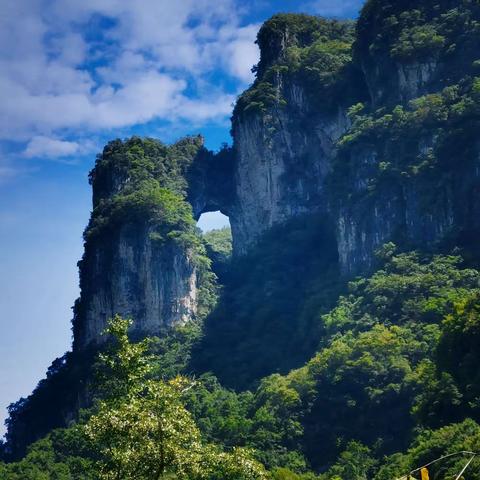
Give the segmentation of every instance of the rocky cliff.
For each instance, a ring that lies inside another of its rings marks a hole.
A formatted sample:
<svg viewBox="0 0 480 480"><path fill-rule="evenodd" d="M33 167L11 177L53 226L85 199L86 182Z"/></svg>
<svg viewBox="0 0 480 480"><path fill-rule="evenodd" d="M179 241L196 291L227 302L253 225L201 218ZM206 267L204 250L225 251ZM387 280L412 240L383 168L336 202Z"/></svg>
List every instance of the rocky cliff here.
<svg viewBox="0 0 480 480"><path fill-rule="evenodd" d="M358 23L353 58L362 71L368 88L369 101L351 108L350 114L353 124L338 143L330 177L332 210L337 220L337 238L341 264L344 272L359 273L372 266L375 250L385 242L393 240L405 248L417 248L425 250L446 249L456 246L470 250L479 230L479 154L477 137L478 127L478 60L480 8L475 2L393 2L373 0L366 4Z"/></svg>
<svg viewBox="0 0 480 480"><path fill-rule="evenodd" d="M459 245L478 230L478 151L476 138L474 75L478 68L478 6L468 2L460 5L456 2L402 2L370 1L365 6L353 36L349 25L298 16L277 16L265 24L257 37L262 54L256 83L239 100L233 122L234 143L237 154L237 207L248 221L236 234L252 241L262 229L303 212L327 213L335 222L340 265L345 274L363 273L374 265L374 251L391 239L405 246L432 249L443 243Z"/></svg>
<svg viewBox="0 0 480 480"><path fill-rule="evenodd" d="M199 137L183 139L170 148L154 140L133 138L125 142L115 141L106 146L90 175L93 192L93 210L90 222L85 232L85 254L79 263L81 295L75 306L74 331L74 349L83 349L90 345L102 343L102 332L105 328L107 320L117 313L136 320L134 335L158 334L174 325L185 323L197 315L197 262L202 253L190 205L186 200L188 186L185 179L194 159L202 157L204 141Z"/></svg>
<svg viewBox="0 0 480 480"><path fill-rule="evenodd" d="M343 89L354 72L351 66L351 47L354 29L353 24L334 22L306 16L278 15L265 24L257 35L261 58L257 70L257 80L239 99L234 111L232 130L236 157L235 180L236 189L234 213L231 218L232 230L238 253L243 253L265 230L294 216L317 211L321 214L326 213L328 200L324 182L329 172L337 141L348 128L347 107L353 98L361 95L356 85L349 85Z"/></svg>
<svg viewBox="0 0 480 480"><path fill-rule="evenodd" d="M403 246L430 250L470 244L479 227L479 164L477 135L478 82L474 76L477 68L479 6L470 2L395 2L371 0L365 6L358 23L330 21L304 15L277 15L263 25L257 37L261 55L254 84L239 98L232 117L233 148L214 154L205 150L198 139L187 139L170 148L160 144L146 152L141 139L112 143L98 160L92 175L94 206L91 224L87 230L85 256L80 264L82 295L76 309L75 338L79 347L98 340L106 319L116 312L135 317L141 334L150 334L195 317L197 298L194 221L205 211L219 210L229 216L232 228L234 255L242 256L273 226L304 214L316 214L333 230L340 269L347 276L368 271L375 264L375 251L389 240ZM151 192L143 195L151 188L174 194L177 200L170 202ZM184 218L169 219L169 208L175 204L184 214Z"/></svg>

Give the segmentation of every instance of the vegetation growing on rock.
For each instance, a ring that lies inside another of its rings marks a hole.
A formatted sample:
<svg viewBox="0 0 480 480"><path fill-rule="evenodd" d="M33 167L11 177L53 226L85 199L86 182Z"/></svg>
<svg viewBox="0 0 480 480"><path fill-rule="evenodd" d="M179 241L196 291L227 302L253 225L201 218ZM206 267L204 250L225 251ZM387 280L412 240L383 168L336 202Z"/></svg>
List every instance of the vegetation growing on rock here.
<svg viewBox="0 0 480 480"><path fill-rule="evenodd" d="M237 101L234 112L234 117L242 113L255 112L265 113L270 106L284 107L288 104L281 94L281 83L302 84L309 96L308 101L316 106L320 105L324 107L331 105L340 94L345 95L348 85L345 79L350 73L349 67L352 60L352 45L354 38L354 23L329 20L303 15L287 14L280 14L273 17L263 25L258 34L257 41L263 54L256 68L257 78L252 87L242 94Z"/></svg>
<svg viewBox="0 0 480 480"><path fill-rule="evenodd" d="M90 175L90 182L94 183L97 196L91 220L85 232L85 239L89 240L106 230L127 222L137 222L146 223L153 227L151 238L159 242L172 241L184 247L194 250L201 250L201 243L197 235L191 207L185 198L187 185L185 178L186 172L203 145L202 137L193 137L182 140L171 146L167 146L156 140L133 137L125 142L118 140L109 143L105 148L103 154L98 157L95 168ZM104 188L107 196L100 194Z"/></svg>
<svg viewBox="0 0 480 480"><path fill-rule="evenodd" d="M139 222L151 227L149 240L193 253L200 276L198 314L191 322L170 329L168 335L131 345L124 321L118 319L111 326L118 340L114 352L101 357L114 372L96 395L98 403L70 429L47 431L60 423L59 398L71 389L73 380L84 380L66 359L57 362L33 396L12 406L6 455L21 440L23 424L43 434L21 461L0 465L0 474L9 479L38 479L42 473L63 479L111 478L112 472L129 479L133 468L147 479L156 467L172 478L270 478L278 480L385 480L399 477L441 455L480 448L479 337L480 333L479 168L478 140L480 87L478 57L479 2L440 0L410 1L368 0L357 25L297 15L278 15L264 25L257 38L262 51L255 84L238 99L233 121L251 118L267 122L275 109L290 108L283 94L293 86L305 93L306 106L298 120L300 131L317 132L313 117L323 115L332 105L349 112L349 120L336 127L344 133L331 149L327 171L323 205L291 205L292 214L259 236L245 255L231 257L231 231L223 230L201 236L195 225L189 194L191 167L203 143L194 137L168 147L154 140L133 138L108 144L92 175L95 208L85 237L88 242L125 223ZM432 478L459 473L462 459L451 457L439 470L431 469ZM217 207L218 197L205 199L200 191L197 212ZM311 172L313 153L307 147L297 170ZM235 162L235 147L222 150L230 174ZM287 171L272 188L291 188ZM234 192L224 206L236 214ZM295 145L285 141L281 155L290 155ZM358 261L361 269L339 270ZM469 478L480 479L477 463ZM44 408L45 418L32 414ZM345 89L355 74L358 82ZM288 129L278 133L289 139ZM171 437L162 436L166 425Z"/></svg>

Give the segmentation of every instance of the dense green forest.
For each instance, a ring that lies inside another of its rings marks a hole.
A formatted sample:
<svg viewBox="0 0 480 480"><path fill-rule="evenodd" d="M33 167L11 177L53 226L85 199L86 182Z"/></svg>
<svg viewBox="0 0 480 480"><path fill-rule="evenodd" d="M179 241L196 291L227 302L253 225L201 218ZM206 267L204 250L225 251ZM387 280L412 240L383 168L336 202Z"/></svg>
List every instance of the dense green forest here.
<svg viewBox="0 0 480 480"><path fill-rule="evenodd" d="M461 450L477 451L480 446L480 421L478 372L480 329L480 271L467 267L459 255L424 255L417 253L395 253L395 246L389 243L378 254L383 266L370 277L352 281L333 309L319 316L323 332L318 352L303 366L284 375L276 374L265 377L253 389L236 391L224 387L212 373L188 378L178 376L187 370L192 348L202 335L197 324L179 328L168 337L131 343L126 336L127 321L117 318L108 330L116 339L108 351L99 356L95 365L97 401L91 409L82 413L80 421L72 427L53 431L45 438L31 445L23 461L2 465L6 479L40 478L79 479L102 478L155 478L151 472L159 465L155 455L161 455L161 429L168 430L166 451L170 457L164 468L176 478L263 478L262 464L274 479L317 478L313 471L323 471L318 478L395 478L441 454ZM209 234L210 242L219 250L225 247L224 231ZM442 466L442 474L459 470L462 460L455 457ZM213 474L208 458L217 466L216 454L223 469ZM128 468L135 468L137 477L129 476ZM201 460L189 442L194 442Z"/></svg>
<svg viewBox="0 0 480 480"><path fill-rule="evenodd" d="M342 272L332 216L316 211L298 213L266 230L243 255L233 255L230 228L203 233L197 228L187 180L197 153L205 151L201 139L193 136L169 147L156 140L134 138L111 142L98 158L94 173L97 186L108 185L114 174L128 180L123 190L108 198L93 197L96 205L85 233L85 241L107 236L124 221L148 223L150 238L159 248L169 244L184 249L197 269L198 311L191 321L146 339L129 338L128 330L137 319L111 318L105 333L109 341L99 349L70 352L55 361L32 395L10 406L6 442L0 445L0 478L7 480L186 479L197 480L394 480L446 454L447 458L429 467L430 480L454 479L470 457L457 452L480 452L480 256L477 227L467 220L479 212L465 212L461 228L449 221L441 241L407 241L401 229L375 250L374 258L361 275ZM336 153L326 181L331 211L348 207L364 212L399 188L414 194L416 210L448 203L438 192L476 195L471 172L478 168L478 133L480 107L480 7L477 0L397 0L367 0L358 22L338 22L301 15L278 14L261 28L257 40L263 52L284 41L285 30L296 41L283 51L261 56L254 85L238 99L233 116L250 117L289 107L279 91L279 84L302 84L312 108L331 112L336 104L348 108L349 128L336 144ZM406 102L394 97L386 70L404 61L411 69L432 58L441 68L431 93L422 92ZM385 82L381 92L367 94L359 58L368 63L376 56L385 67L374 81ZM480 480L480 459L475 457L463 479ZM374 145L377 153L369 158L357 154ZM459 201L451 210L469 209ZM230 159L231 151L226 147L222 154ZM63 418L73 409L67 425Z"/></svg>

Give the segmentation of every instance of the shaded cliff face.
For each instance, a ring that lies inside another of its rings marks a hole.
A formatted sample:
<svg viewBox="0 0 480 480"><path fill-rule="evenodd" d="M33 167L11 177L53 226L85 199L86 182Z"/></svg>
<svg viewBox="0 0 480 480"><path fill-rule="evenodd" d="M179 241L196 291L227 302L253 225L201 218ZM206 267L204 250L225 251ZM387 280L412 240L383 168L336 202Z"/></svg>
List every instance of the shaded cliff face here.
<svg viewBox="0 0 480 480"><path fill-rule="evenodd" d="M353 73L351 58L353 24L330 21L302 15L278 15L264 25L257 36L262 56L257 69L257 80L240 98L234 111L232 129L236 159L235 172L236 195L231 217L235 253L245 253L266 230L293 217L314 211L324 214L328 208L324 184L330 169L336 143L349 126L346 108L353 98L362 98L362 81L357 85L344 87Z"/></svg>
<svg viewBox="0 0 480 480"><path fill-rule="evenodd" d="M199 150L188 170L185 176L186 182L188 183L187 192L187 198L192 207L194 217L197 221L202 213L221 210L227 216L231 215L232 207L235 201L235 186L234 179L235 157L232 148L225 145L216 153L203 149Z"/></svg>
<svg viewBox="0 0 480 480"><path fill-rule="evenodd" d="M426 2L371 0L366 3L357 25L301 15L278 15L267 21L258 34L261 57L254 84L239 98L232 117L233 146L214 154L204 149L199 139L186 139L170 147L150 140L133 139L109 144L92 172L94 211L86 235L86 254L80 265L82 294L76 310L75 337L78 346L98 341L106 319L115 313L136 317L140 333L153 333L195 317L198 300L196 262L201 246L193 223L203 212L219 210L229 216L232 227L234 256L243 256L273 227L304 215L319 215L334 232L339 266L345 276L365 273L375 265L375 251L385 243L393 240L403 248L446 249L455 246L472 248L479 226L479 154L477 141L480 82L475 76L478 66L480 8L475 2L431 1ZM319 256L324 246L318 245Z"/></svg>

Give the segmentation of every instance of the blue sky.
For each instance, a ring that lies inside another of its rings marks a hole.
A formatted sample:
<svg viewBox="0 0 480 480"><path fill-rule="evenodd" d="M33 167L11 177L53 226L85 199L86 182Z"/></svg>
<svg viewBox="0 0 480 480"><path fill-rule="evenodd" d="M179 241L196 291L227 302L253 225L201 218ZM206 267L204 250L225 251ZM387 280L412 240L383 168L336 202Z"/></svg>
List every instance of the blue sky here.
<svg viewBox="0 0 480 480"><path fill-rule="evenodd" d="M53 359L63 354L71 345L71 307L78 294L78 277L76 265L82 254L82 232L89 216L91 204L87 175L104 143L110 139L135 134L152 136L169 143L186 134L203 133L209 148L216 149L224 142L229 142L229 118L235 97L252 82L251 66L259 60L254 39L261 23L275 13L290 11L337 17L356 17L362 0L255 0L80 0L1 0L0 8L0 422L5 417L7 404L30 393ZM200 220L206 229L222 225L224 220L214 214Z"/></svg>

